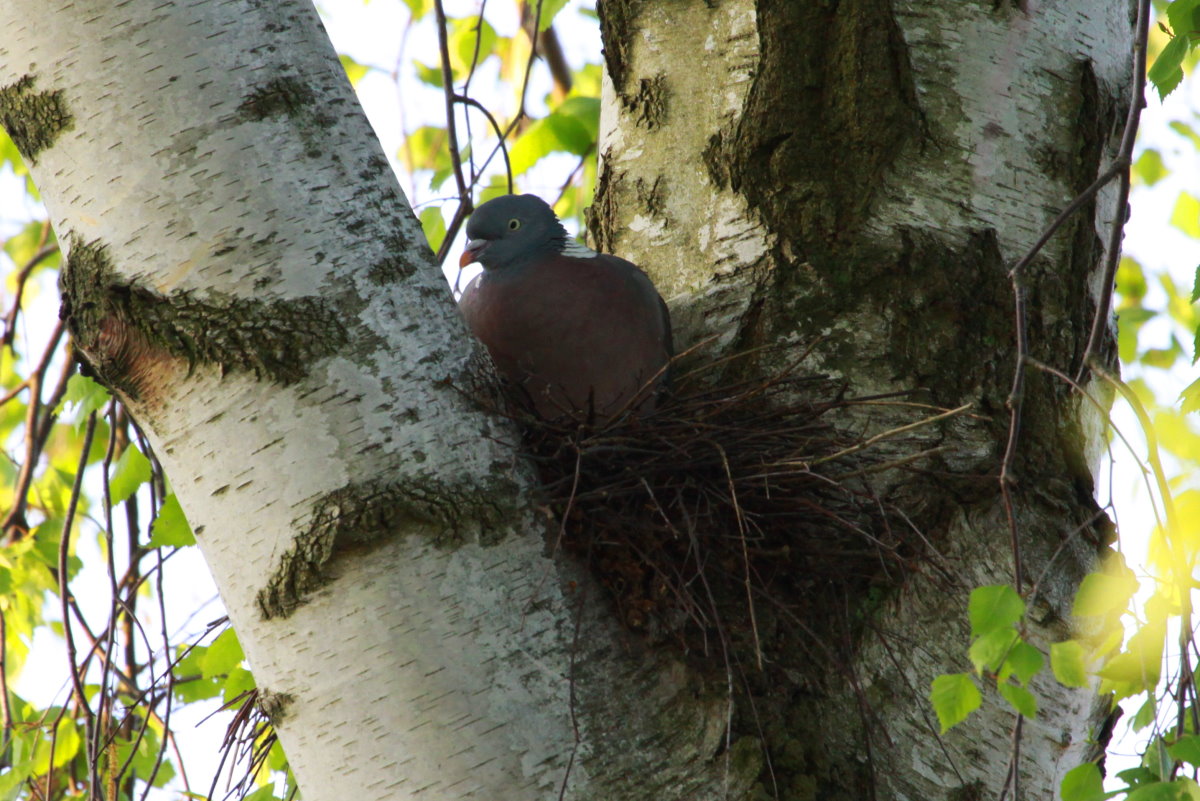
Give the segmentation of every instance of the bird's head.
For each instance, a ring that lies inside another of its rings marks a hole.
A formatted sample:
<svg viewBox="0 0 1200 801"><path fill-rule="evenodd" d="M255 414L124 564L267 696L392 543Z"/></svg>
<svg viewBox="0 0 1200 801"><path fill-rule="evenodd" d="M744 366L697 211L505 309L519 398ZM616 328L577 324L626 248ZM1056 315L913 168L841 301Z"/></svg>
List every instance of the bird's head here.
<svg viewBox="0 0 1200 801"><path fill-rule="evenodd" d="M481 205L472 214L466 226L468 241L459 263L462 267L478 261L486 269L495 269L518 265L547 252L561 250L567 236L565 230L548 204L534 194L500 196Z"/></svg>

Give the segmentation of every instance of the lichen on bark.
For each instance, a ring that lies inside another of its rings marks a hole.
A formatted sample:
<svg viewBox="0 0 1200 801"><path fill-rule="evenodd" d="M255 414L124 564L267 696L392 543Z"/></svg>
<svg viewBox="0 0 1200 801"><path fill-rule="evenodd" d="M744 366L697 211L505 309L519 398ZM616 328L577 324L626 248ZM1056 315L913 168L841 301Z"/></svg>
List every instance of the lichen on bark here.
<svg viewBox="0 0 1200 801"><path fill-rule="evenodd" d="M394 481L370 481L351 484L322 496L314 505L309 524L295 536L288 551L283 555L257 597L259 610L264 619L289 616L313 592L334 579L333 566L338 557L352 552L368 550L400 532L424 526L437 546L450 547L461 541L469 527L477 531L480 545L499 543L505 532L501 522L510 518L518 502L518 486L505 480L496 480L491 487L457 486L427 475Z"/></svg>
<svg viewBox="0 0 1200 801"><path fill-rule="evenodd" d="M98 240L86 241L74 234L68 236L68 258L59 278L62 301L60 316L66 320L79 350L100 379L134 399L145 399L154 390L146 364L171 359L183 361L189 369L198 364L213 364L223 372L242 370L284 384L294 383L307 376L315 359L335 353L347 340L347 331L336 308L324 298L306 297L284 300L242 299L211 291L202 298L189 290L162 295L128 281L113 268L106 246Z"/></svg>
<svg viewBox="0 0 1200 801"><path fill-rule="evenodd" d="M62 90L34 91L35 78L31 75L26 75L14 83L0 89L0 122L18 149L23 159L30 163L36 163L38 155L53 144L59 135L73 126L73 117L69 110Z"/></svg>

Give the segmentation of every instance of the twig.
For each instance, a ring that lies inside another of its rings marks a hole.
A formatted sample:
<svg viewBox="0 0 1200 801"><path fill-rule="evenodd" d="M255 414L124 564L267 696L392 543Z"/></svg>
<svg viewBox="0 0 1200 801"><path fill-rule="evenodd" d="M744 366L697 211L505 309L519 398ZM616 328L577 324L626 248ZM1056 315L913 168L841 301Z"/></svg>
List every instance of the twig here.
<svg viewBox="0 0 1200 801"><path fill-rule="evenodd" d="M901 434L930 425L960 414L971 408L973 404L968 403L961 406L921 420L883 432L863 441L829 455L809 461L810 467L841 458L864 450L883 440L892 438Z"/></svg>
<svg viewBox="0 0 1200 801"><path fill-rule="evenodd" d="M487 108L475 99L464 94L455 94L455 101L474 108L481 112L487 119L497 137L498 145L504 161L507 180L507 190L509 194L513 194L513 177L510 160L503 133L497 121ZM473 176L473 181L477 180L477 176Z"/></svg>
<svg viewBox="0 0 1200 801"><path fill-rule="evenodd" d="M461 204L470 205L470 200L467 185L462 172L461 157L458 146L454 106L454 96L453 77L448 46L447 20L442 0L434 0L434 5L438 29L438 37L443 83L443 90L447 123L448 145L454 174Z"/></svg>
<svg viewBox="0 0 1200 801"><path fill-rule="evenodd" d="M62 618L72 683L75 699L85 716L85 736L88 743L92 743L92 733L96 725L95 715L88 702L81 675L76 662L76 651L69 608L68 567L68 556L71 538L70 534L80 496L83 476L96 426L97 415L94 410L89 416L82 447L81 454L60 539L57 566ZM95 792L98 787L98 778L95 773L96 761L89 753L88 766L90 792Z"/></svg>
<svg viewBox="0 0 1200 801"><path fill-rule="evenodd" d="M1101 335L1107 326L1113 285L1120 258L1121 242L1130 190L1130 168L1142 108L1146 105L1144 100L1147 59L1147 45L1151 0L1139 0L1134 44L1134 83L1131 93L1131 100L1117 159L1114 166L1121 165L1120 180L1107 248L1104 276L1100 286L1099 301L1077 380L1081 379L1098 347Z"/></svg>

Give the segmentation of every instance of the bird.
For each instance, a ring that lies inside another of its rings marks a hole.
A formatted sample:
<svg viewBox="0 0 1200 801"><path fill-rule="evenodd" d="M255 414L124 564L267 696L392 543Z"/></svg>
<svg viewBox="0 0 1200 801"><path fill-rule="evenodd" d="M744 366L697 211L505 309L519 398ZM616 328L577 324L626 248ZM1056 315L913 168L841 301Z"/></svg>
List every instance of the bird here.
<svg viewBox="0 0 1200 801"><path fill-rule="evenodd" d="M647 275L635 265L617 256L595 252L571 238L549 205L535 194L498 196L478 206L466 224L467 242L459 263L461 268L477 261L484 269L463 291L458 307L471 333L486 347L501 377L515 389L517 398L544 420L604 423L628 411L641 415L652 410L666 384L673 351L670 317L667 306Z"/></svg>

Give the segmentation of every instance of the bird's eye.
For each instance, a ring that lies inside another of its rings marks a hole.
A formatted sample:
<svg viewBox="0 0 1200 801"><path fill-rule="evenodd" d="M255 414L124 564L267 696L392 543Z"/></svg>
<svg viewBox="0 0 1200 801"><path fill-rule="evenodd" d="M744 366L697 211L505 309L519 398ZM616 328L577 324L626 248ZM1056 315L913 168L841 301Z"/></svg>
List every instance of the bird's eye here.
<svg viewBox="0 0 1200 801"><path fill-rule="evenodd" d="M521 226L521 222L518 218L513 218L508 221L508 228L511 230L518 230Z"/></svg>

